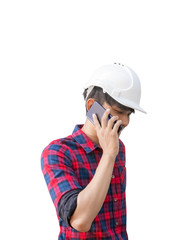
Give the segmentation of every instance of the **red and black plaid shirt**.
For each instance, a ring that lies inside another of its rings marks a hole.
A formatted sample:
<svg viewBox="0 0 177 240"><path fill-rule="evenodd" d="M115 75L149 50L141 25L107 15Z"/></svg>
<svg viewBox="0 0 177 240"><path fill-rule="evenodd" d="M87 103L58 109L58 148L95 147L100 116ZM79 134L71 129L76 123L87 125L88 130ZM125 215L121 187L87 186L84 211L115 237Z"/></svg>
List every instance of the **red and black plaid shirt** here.
<svg viewBox="0 0 177 240"><path fill-rule="evenodd" d="M58 204L62 196L66 193L74 189L83 189L86 187L93 177L102 155L102 149L92 142L82 131L79 125L74 128L73 134L65 138L56 140L50 143L44 150L42 154L41 163L43 173L50 194L55 206L60 224L60 233L58 238L59 240L64 239L72 240L83 239L93 239L127 240L128 238L126 230L126 206L125 195L126 179L125 156L125 148L123 143L119 140L120 147L119 149L119 153L116 159L111 181L109 189L103 205L100 211L93 222L90 230L85 233L76 231L64 222L58 215Z"/></svg>

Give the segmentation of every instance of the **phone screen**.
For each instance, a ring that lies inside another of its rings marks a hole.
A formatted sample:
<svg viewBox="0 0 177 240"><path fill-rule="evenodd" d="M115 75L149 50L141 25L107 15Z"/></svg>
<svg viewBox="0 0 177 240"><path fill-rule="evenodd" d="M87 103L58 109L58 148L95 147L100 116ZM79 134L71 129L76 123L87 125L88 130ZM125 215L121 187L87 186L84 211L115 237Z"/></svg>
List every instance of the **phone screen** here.
<svg viewBox="0 0 177 240"><path fill-rule="evenodd" d="M94 124L93 118L92 115L95 114L97 115L98 120L100 123L101 125L101 119L103 115L106 110L104 107L97 102L95 101L89 110L88 110L86 115L89 120ZM118 130L118 133L122 130L123 126L121 124ZM107 123L109 120L112 116L110 113L108 116Z"/></svg>

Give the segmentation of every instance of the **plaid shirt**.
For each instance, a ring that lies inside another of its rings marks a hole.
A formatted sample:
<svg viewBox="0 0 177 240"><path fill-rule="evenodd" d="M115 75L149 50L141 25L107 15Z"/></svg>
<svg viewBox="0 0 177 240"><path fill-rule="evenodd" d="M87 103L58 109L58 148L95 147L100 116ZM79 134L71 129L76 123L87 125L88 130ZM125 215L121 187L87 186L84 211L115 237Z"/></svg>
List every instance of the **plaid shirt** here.
<svg viewBox="0 0 177 240"><path fill-rule="evenodd" d="M42 169L47 186L52 199L55 206L60 224L60 233L58 238L59 240L63 239L74 240L80 239L95 240L93 239L127 240L128 238L126 231L126 206L125 195L126 179L125 156L125 148L120 139L119 142L119 153L115 161L111 182L106 198L100 211L92 223L91 228L88 232L79 232L67 225L58 215L58 203L63 195L69 191L75 189L83 189L86 187L93 177L102 155L102 149L92 142L81 130L82 125L77 125L74 130L72 135L65 138L56 140L50 143L43 151L41 159L41 163Z"/></svg>

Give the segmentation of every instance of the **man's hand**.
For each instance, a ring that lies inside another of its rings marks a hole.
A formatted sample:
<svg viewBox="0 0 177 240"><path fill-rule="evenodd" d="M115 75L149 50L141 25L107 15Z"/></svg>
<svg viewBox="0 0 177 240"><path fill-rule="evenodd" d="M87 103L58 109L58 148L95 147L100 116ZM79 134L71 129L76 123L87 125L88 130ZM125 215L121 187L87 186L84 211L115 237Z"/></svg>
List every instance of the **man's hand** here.
<svg viewBox="0 0 177 240"><path fill-rule="evenodd" d="M93 118L97 135L99 143L99 144L103 150L103 154L105 154L114 159L114 161L119 151L119 140L118 129L122 122L121 120L117 120L120 118L118 116L114 116L107 122L108 116L110 113L110 109L107 109L104 114L101 120L101 126L95 114L93 114ZM116 124L115 122L116 120Z"/></svg>

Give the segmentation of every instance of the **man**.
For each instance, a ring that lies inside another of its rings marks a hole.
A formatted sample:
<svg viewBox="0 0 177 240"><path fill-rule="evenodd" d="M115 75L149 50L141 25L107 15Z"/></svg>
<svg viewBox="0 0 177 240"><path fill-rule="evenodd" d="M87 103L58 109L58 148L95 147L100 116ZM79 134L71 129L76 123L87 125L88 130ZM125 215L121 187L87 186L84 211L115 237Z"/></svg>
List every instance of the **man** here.
<svg viewBox="0 0 177 240"><path fill-rule="evenodd" d="M106 109L100 122L97 118L96 114L93 115L94 124L87 118L84 125L77 125L74 130L72 135L65 138L56 140L50 143L43 151L41 161L42 170L52 199L56 208L57 214L60 224L60 229L59 240L64 239L108 239L127 240L128 236L126 230L126 204L125 193L126 179L125 156L125 147L121 140L119 139L121 132L117 133L121 124L123 131L128 126L130 114L136 110L146 112L139 106L141 91L140 82L138 77L134 71L128 67L121 64L113 64L100 67L93 75L90 81L85 88L84 95L86 103L86 112L90 109L94 102L96 101ZM107 123L109 113L113 116Z"/></svg>

